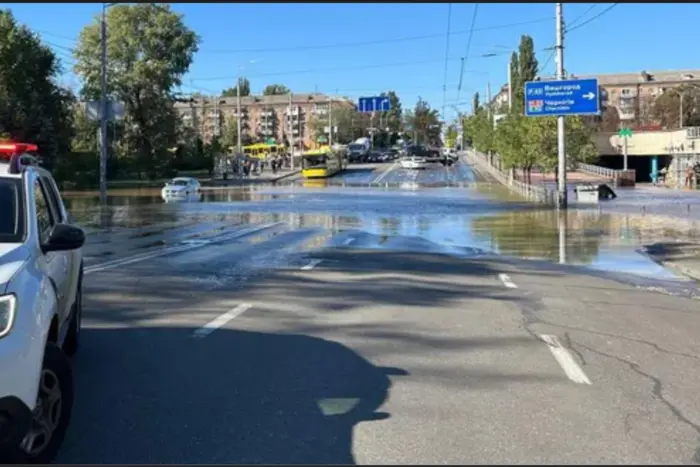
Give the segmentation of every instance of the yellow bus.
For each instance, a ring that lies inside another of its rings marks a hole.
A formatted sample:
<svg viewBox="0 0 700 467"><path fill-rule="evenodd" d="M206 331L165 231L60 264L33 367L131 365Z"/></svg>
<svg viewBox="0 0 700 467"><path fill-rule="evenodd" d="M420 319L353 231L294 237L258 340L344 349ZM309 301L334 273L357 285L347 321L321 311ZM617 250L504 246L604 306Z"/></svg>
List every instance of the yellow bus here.
<svg viewBox="0 0 700 467"><path fill-rule="evenodd" d="M281 144L276 144L259 143L255 144L249 145L243 147L244 154L250 157L264 160L268 158L273 155L279 154L283 154L285 151L285 146Z"/></svg>
<svg viewBox="0 0 700 467"><path fill-rule="evenodd" d="M302 176L307 179L320 178L328 178L345 170L347 165L344 155L342 151L334 151L328 146L323 146L317 149L304 152L302 156Z"/></svg>

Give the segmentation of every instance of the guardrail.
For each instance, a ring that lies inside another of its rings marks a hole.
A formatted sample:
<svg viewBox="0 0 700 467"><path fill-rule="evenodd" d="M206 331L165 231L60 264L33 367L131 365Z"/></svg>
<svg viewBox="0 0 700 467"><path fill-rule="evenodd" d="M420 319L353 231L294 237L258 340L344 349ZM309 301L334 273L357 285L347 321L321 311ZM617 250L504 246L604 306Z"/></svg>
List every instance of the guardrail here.
<svg viewBox="0 0 700 467"><path fill-rule="evenodd" d="M636 171L631 169L625 170L616 170L591 164L579 163L576 168L581 172L608 178L613 182L616 187L625 186L635 186L636 180Z"/></svg>
<svg viewBox="0 0 700 467"><path fill-rule="evenodd" d="M498 155L486 156L488 155L470 151L465 151L466 157L477 169L487 173L514 192L533 202L545 204L555 204L556 200L556 192L543 186L537 186L518 181L513 179L505 172L499 169L500 165L500 161Z"/></svg>

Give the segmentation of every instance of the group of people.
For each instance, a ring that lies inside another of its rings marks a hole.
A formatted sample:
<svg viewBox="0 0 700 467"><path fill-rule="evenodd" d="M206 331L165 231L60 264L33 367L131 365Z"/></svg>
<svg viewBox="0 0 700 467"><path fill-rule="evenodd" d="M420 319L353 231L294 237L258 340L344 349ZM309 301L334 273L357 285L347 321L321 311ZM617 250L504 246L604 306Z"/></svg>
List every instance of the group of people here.
<svg viewBox="0 0 700 467"><path fill-rule="evenodd" d="M684 170L684 187L692 189L700 187L700 162L696 162L694 163L689 163ZM656 174L652 174L653 185L665 185L668 174L668 168L664 167Z"/></svg>
<svg viewBox="0 0 700 467"><path fill-rule="evenodd" d="M241 176L246 177L263 174L268 165L274 174L281 170L286 166L290 166L290 156L286 154L283 155L272 155L266 160L248 157L240 157L230 161L230 169L234 176Z"/></svg>

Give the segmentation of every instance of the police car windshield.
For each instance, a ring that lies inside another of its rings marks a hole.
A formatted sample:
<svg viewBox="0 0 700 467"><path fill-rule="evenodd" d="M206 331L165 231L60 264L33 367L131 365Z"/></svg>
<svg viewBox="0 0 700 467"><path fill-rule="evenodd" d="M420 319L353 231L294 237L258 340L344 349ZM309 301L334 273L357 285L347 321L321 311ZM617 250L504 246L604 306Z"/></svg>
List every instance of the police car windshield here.
<svg viewBox="0 0 700 467"><path fill-rule="evenodd" d="M20 193L21 183L17 180L6 178L0 178L0 243L17 243L22 241L24 234L23 212Z"/></svg>

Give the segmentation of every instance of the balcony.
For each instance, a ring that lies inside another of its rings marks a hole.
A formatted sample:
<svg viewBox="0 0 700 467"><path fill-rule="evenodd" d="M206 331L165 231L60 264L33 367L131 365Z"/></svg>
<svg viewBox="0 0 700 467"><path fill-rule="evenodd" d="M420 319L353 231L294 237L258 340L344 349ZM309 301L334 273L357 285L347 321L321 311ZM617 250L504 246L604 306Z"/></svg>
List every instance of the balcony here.
<svg viewBox="0 0 700 467"><path fill-rule="evenodd" d="M274 110L264 110L260 113L261 117L268 118L275 116L275 114L276 114Z"/></svg>

